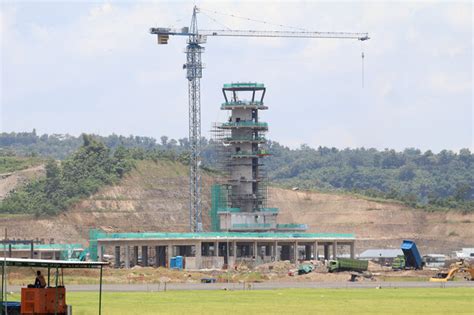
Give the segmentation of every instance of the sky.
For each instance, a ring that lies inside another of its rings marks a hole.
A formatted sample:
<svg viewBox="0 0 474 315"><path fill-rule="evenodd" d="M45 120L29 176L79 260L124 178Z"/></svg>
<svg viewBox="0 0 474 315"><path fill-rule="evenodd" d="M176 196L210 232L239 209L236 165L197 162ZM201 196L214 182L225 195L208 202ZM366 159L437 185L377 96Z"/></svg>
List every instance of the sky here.
<svg viewBox="0 0 474 315"><path fill-rule="evenodd" d="M159 138L163 135L176 139L188 136L187 82L182 66L185 60L186 37L171 37L168 45L157 45L157 38L148 32L150 27L189 27L194 2L201 10L197 21L201 29L295 30L280 25L323 31L368 32L371 39L362 43L356 40L278 38L274 39L209 37L203 56L205 67L201 82L202 134L209 138L213 122L226 120L228 113L220 110L223 84L233 82L261 82L267 87L265 102L269 109L260 115L271 126L267 137L293 149L301 145L352 148L359 147L402 150L411 147L438 152L445 149L473 148L473 2L386 1L357 2L277 1L171 1L140 2L8 1L3 0L0 13L1 66L0 87L0 132L18 132L36 129L37 133L78 135L82 133L136 135Z"/></svg>

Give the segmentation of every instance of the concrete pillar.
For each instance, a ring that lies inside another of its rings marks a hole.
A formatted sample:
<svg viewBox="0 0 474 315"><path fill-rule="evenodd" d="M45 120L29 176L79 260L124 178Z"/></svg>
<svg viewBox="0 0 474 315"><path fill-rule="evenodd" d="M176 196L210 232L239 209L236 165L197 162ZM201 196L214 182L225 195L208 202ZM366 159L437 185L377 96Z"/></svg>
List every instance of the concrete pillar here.
<svg viewBox="0 0 474 315"><path fill-rule="evenodd" d="M333 249L333 251L332 256L335 261L337 258L337 243L335 240L332 245Z"/></svg>
<svg viewBox="0 0 474 315"><path fill-rule="evenodd" d="M118 268L122 267L121 266L120 248L120 246L115 246L115 266L113 267Z"/></svg>
<svg viewBox="0 0 474 315"><path fill-rule="evenodd" d="M166 248L167 267L168 268L170 268L171 264L172 252L172 245L167 245Z"/></svg>
<svg viewBox="0 0 474 315"><path fill-rule="evenodd" d="M219 245L218 247L219 243L218 242L214 242L214 256L217 256L215 257L219 256Z"/></svg>
<svg viewBox="0 0 474 315"><path fill-rule="evenodd" d="M155 266L157 267L161 266L159 264L159 246L155 246Z"/></svg>
<svg viewBox="0 0 474 315"><path fill-rule="evenodd" d="M102 246L98 244L97 247L97 259L99 262L103 261L103 248Z"/></svg>
<svg viewBox="0 0 474 315"><path fill-rule="evenodd" d="M353 241L350 245L350 258L355 259L355 244Z"/></svg>
<svg viewBox="0 0 474 315"><path fill-rule="evenodd" d="M307 244L305 246L305 260L311 260L311 250L312 246Z"/></svg>
<svg viewBox="0 0 474 315"><path fill-rule="evenodd" d="M201 243L199 240L195 245L195 251L196 267L197 269L201 269L202 267L202 248Z"/></svg>
<svg viewBox="0 0 474 315"><path fill-rule="evenodd" d="M237 258L237 243L235 240L233 243L232 241L233 250L232 252L235 259Z"/></svg>
<svg viewBox="0 0 474 315"><path fill-rule="evenodd" d="M325 260L329 260L330 259L329 252L329 245L327 244L322 245L324 246L324 258Z"/></svg>
<svg viewBox="0 0 474 315"><path fill-rule="evenodd" d="M293 250L293 258L295 263L297 263L298 259L298 242L295 242L293 246L294 247Z"/></svg>
<svg viewBox="0 0 474 315"><path fill-rule="evenodd" d="M139 248L138 246L134 246L133 249L133 263L134 265L138 265L139 253Z"/></svg>
<svg viewBox="0 0 474 315"><path fill-rule="evenodd" d="M313 256L314 258L312 259L319 260L318 242L314 242L313 247Z"/></svg>
<svg viewBox="0 0 474 315"><path fill-rule="evenodd" d="M130 246L126 245L125 248L125 268L130 268Z"/></svg>
<svg viewBox="0 0 474 315"><path fill-rule="evenodd" d="M257 242L255 240L253 243L253 251L252 255L255 259L256 261L258 254Z"/></svg>
<svg viewBox="0 0 474 315"><path fill-rule="evenodd" d="M276 240L274 243L274 259L275 261L279 261L280 259L280 257L278 249L278 243Z"/></svg>
<svg viewBox="0 0 474 315"><path fill-rule="evenodd" d="M142 266L144 267L148 266L148 246L142 246L141 250Z"/></svg>

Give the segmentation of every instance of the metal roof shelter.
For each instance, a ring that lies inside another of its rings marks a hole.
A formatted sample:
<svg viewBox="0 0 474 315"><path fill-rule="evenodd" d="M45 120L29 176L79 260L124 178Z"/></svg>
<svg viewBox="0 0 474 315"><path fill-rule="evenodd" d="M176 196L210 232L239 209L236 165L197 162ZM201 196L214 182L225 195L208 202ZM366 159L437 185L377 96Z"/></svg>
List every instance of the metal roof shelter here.
<svg viewBox="0 0 474 315"><path fill-rule="evenodd" d="M403 251L400 249L368 249L359 255L359 258L364 259L386 258L395 258L399 255L403 255Z"/></svg>
<svg viewBox="0 0 474 315"><path fill-rule="evenodd" d="M6 315L7 311L7 298L6 300L7 284L6 279L7 267L48 268L48 288L50 285L50 269L56 269L56 287L58 287L58 281L59 269L100 269L99 296L99 314L101 314L102 298L102 281L103 267L109 264L105 262L93 262L75 261L53 260L30 259L14 258L0 258L0 264L2 269L1 290L1 295L2 315L4 310Z"/></svg>

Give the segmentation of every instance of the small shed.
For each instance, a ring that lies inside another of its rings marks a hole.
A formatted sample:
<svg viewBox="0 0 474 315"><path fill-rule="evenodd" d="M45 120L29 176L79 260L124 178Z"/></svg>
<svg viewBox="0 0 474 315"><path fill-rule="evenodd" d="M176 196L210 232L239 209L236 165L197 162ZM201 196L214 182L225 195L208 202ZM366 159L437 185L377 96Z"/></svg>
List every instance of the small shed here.
<svg viewBox="0 0 474 315"><path fill-rule="evenodd" d="M359 255L359 259L366 260L368 260L376 262L382 265L391 265L393 261L397 256L402 255L403 257L403 251L400 249L368 249Z"/></svg>

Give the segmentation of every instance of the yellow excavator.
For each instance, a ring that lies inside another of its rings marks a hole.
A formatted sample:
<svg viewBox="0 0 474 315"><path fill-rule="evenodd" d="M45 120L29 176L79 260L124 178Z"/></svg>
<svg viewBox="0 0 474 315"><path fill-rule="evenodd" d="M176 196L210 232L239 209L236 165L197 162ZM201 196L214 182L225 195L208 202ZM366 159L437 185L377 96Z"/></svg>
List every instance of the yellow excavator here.
<svg viewBox="0 0 474 315"><path fill-rule="evenodd" d="M465 274L464 279L465 279L469 281L474 281L474 267L472 266L467 262L463 260L460 261L455 263L451 265L449 271L446 273L439 273L430 279L431 282L443 282L452 281L457 273L463 273Z"/></svg>

